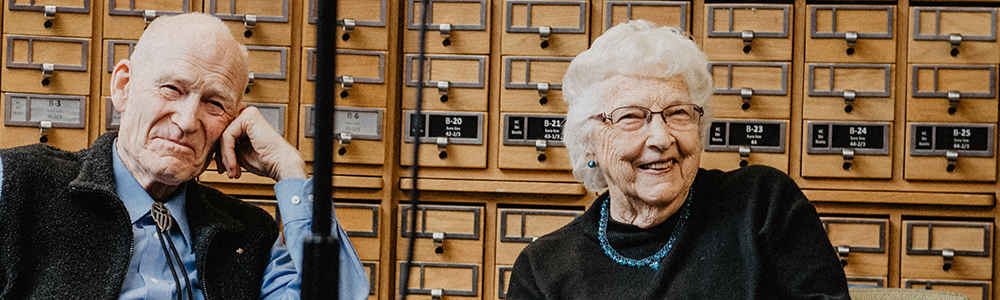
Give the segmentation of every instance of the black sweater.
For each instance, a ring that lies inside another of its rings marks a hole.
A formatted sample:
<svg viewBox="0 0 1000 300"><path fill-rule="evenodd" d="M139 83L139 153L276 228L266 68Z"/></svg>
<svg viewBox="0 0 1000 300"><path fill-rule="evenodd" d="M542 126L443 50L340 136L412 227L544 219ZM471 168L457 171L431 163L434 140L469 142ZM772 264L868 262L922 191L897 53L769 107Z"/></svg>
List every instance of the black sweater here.
<svg viewBox="0 0 1000 300"><path fill-rule="evenodd" d="M615 262L604 253L598 240L597 233L601 204L608 195L604 194L581 216L564 227L531 243L519 256L514 266L506 299L849 299L845 275L814 208L788 176L770 167L752 166L730 172L700 170L693 185L693 197L686 227L668 255L661 260L659 270L624 266ZM665 244L676 224L678 213L664 222L645 230L612 221L608 229L609 242L616 251L629 258L640 259L652 255Z"/></svg>

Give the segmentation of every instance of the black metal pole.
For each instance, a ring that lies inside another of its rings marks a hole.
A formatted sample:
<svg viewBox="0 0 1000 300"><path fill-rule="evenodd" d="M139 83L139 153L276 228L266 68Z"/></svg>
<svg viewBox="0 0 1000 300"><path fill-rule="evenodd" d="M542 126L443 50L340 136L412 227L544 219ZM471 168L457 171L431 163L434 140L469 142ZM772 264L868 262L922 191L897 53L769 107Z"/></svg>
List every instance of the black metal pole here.
<svg viewBox="0 0 1000 300"><path fill-rule="evenodd" d="M337 15L337 0L332 0L316 1L318 7L316 63L314 126L315 126L313 172L314 202L313 206L312 235L304 240L304 250L301 299L338 299L339 283L339 244L336 238L330 236L332 211L332 162L335 108L334 97L326 97L335 94L336 76L335 72Z"/></svg>

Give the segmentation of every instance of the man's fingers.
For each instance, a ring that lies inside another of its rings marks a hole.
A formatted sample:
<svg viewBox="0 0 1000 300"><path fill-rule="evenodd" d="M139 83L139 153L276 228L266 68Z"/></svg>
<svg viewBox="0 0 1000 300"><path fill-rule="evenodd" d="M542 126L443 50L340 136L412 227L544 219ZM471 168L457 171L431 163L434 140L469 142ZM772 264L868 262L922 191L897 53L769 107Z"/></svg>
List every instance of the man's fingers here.
<svg viewBox="0 0 1000 300"><path fill-rule="evenodd" d="M243 134L242 121L239 117L229 125L223 133L220 139L220 150L221 158L219 159L222 163L219 167L224 167L230 178L239 178L241 172L239 162L238 164L235 150L237 139Z"/></svg>

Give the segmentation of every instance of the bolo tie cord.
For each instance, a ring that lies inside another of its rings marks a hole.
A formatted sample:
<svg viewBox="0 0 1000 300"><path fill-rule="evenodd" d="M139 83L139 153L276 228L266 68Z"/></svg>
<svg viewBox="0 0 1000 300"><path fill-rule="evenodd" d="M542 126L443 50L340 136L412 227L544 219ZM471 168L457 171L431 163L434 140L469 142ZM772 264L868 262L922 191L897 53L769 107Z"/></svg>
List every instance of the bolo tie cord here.
<svg viewBox="0 0 1000 300"><path fill-rule="evenodd" d="M189 277L178 253L172 241L167 234L172 227L173 223L173 219L167 207L161 202L154 202L150 212L153 219L158 229L157 232L162 250L166 258L169 267L173 276L177 291L177 299L181 300L186 289L188 298L193 300L193 291ZM176 260L176 265L181 271L186 284L183 291L175 267L174 260ZM169 243L170 253L167 248ZM173 255L173 259L171 258L170 251ZM164 240L168 241L165 244Z"/></svg>

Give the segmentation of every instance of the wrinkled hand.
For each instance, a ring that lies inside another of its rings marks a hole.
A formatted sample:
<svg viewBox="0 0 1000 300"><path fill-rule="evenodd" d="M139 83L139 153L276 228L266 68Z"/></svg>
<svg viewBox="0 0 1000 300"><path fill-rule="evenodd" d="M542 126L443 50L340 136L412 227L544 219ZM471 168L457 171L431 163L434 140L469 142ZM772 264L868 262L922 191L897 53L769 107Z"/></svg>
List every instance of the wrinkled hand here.
<svg viewBox="0 0 1000 300"><path fill-rule="evenodd" d="M216 160L219 173L226 172L230 178L239 178L241 174L241 167L252 173L279 181L284 179L297 177L306 178L305 164L298 151L274 130L255 107L246 107L225 130L219 139L220 155L216 155Z"/></svg>

